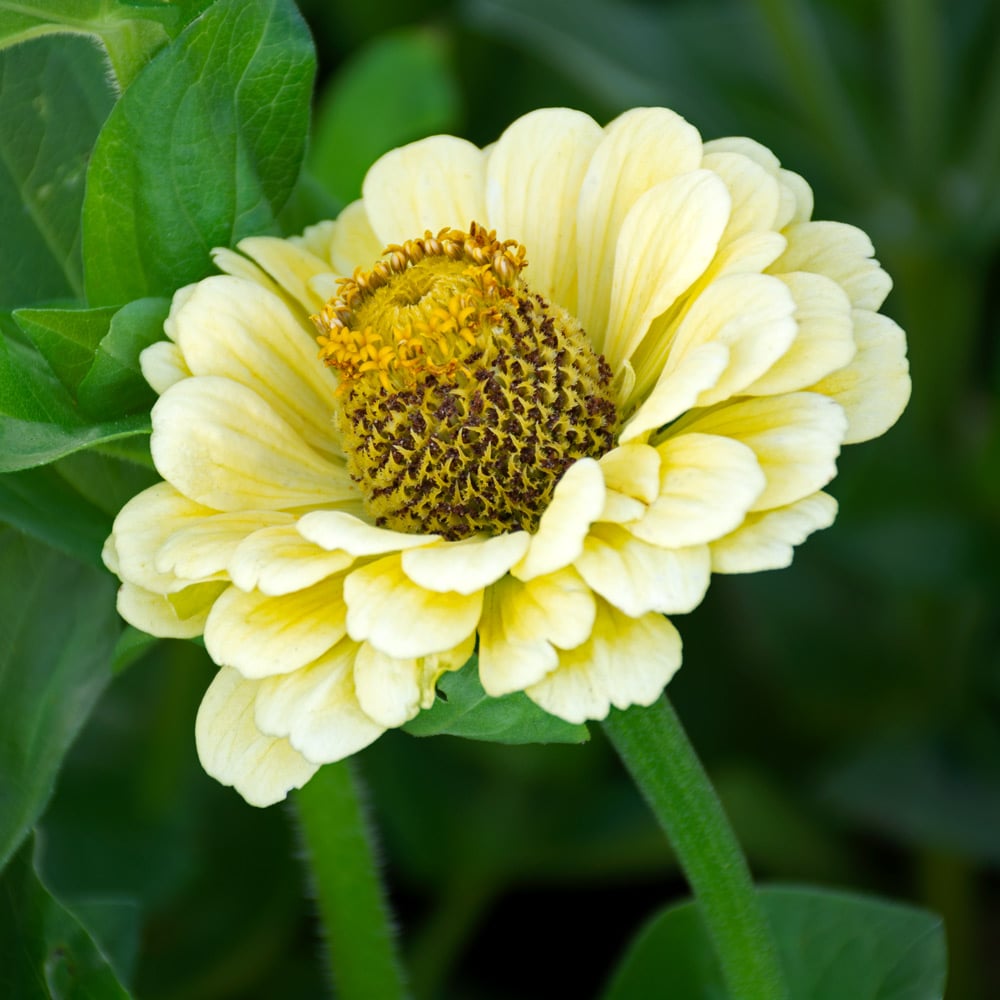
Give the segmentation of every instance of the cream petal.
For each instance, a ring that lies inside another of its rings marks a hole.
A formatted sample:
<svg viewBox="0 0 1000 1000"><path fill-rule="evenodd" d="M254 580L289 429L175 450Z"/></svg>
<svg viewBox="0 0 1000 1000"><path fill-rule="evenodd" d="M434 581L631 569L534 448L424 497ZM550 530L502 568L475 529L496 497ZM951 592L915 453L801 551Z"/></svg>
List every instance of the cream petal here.
<svg viewBox="0 0 1000 1000"><path fill-rule="evenodd" d="M729 217L731 202L728 190L718 176L709 171L698 170L675 177L652 188L637 200L623 222L616 250L610 309L604 353L613 369L628 360L645 335L654 319L668 309L706 269L714 256Z"/></svg>
<svg viewBox="0 0 1000 1000"><path fill-rule="evenodd" d="M439 534L411 535L373 526L350 514L340 511L314 511L306 514L298 520L298 530L302 537L328 551L342 550L356 557L384 554L430 544L440 539Z"/></svg>
<svg viewBox="0 0 1000 1000"><path fill-rule="evenodd" d="M358 493L343 465L325 460L306 445L299 436L257 393L229 379L203 375L173 385L153 407L151 451L157 469L177 490L194 501L224 511L288 508L353 499Z"/></svg>
<svg viewBox="0 0 1000 1000"><path fill-rule="evenodd" d="M384 732L385 727L375 722L361 709L355 689L354 667L358 646L346 638L324 656L291 674L267 678L260 682L255 703L255 723L263 733L288 738L293 748L314 763L321 764L341 760L368 746Z"/></svg>
<svg viewBox="0 0 1000 1000"><path fill-rule="evenodd" d="M481 221L487 217L485 198L485 156L477 147L461 138L438 135L395 149L381 157L368 171L363 184L364 206L372 228L383 244L398 243L421 236L427 229L434 233L445 227L466 228L471 221Z"/></svg>
<svg viewBox="0 0 1000 1000"><path fill-rule="evenodd" d="M172 534L213 515L216 511L192 501L179 493L167 483L158 483L135 496L124 506L115 519L113 533L117 563L116 573L122 578L154 592L165 593L180 590L189 584L191 578L179 579L167 568L157 569L157 554Z"/></svg>
<svg viewBox="0 0 1000 1000"><path fill-rule="evenodd" d="M711 562L707 544L668 550L642 542L624 529L610 524L594 525L586 540L583 552L574 565L591 589L631 618L637 618L649 612L672 613L687 613L700 603L708 588L711 571Z"/></svg>
<svg viewBox="0 0 1000 1000"><path fill-rule="evenodd" d="M603 349L604 333L611 306L611 277L615 268L616 249L624 220L638 199L653 187L673 177L697 169L701 159L701 140L697 130L674 112L661 108L640 108L625 112L606 127L603 140L593 154L580 191L577 225L579 283L577 314L599 351Z"/></svg>
<svg viewBox="0 0 1000 1000"><path fill-rule="evenodd" d="M658 614L649 614L637 619L630 618L601 601L590 642L560 655L559 666L542 680L526 689L528 696L545 710L572 723L605 718L612 705L622 710L634 704L647 706L655 702L681 663L681 642L679 634L669 621Z"/></svg>
<svg viewBox="0 0 1000 1000"><path fill-rule="evenodd" d="M512 574L523 581L554 572L572 563L582 550L583 541L589 527L601 514L605 499L605 486L600 467L594 459L580 459L569 467L558 483L549 506L542 515L537 532L532 536L527 554L510 569Z"/></svg>
<svg viewBox="0 0 1000 1000"><path fill-rule="evenodd" d="M780 186L775 176L765 168L746 156L738 153L718 151L705 155L701 165L721 177L730 193L732 204L731 214L722 238L722 242L730 242L750 232L770 230L774 228L781 202Z"/></svg>
<svg viewBox="0 0 1000 1000"><path fill-rule="evenodd" d="M844 409L848 424L844 444L851 444L869 440L882 434L898 420L909 400L911 389L905 335L895 322L883 315L863 310L855 310L852 315L857 352L852 362L812 386L812 390L831 397Z"/></svg>
<svg viewBox="0 0 1000 1000"><path fill-rule="evenodd" d="M160 395L177 382L190 377L192 373L185 362L183 355L177 345L171 341L158 341L142 351L139 358L141 372L147 383Z"/></svg>
<svg viewBox="0 0 1000 1000"><path fill-rule="evenodd" d="M294 241L275 237L249 237L238 243L238 249L262 267L274 280L283 289L309 313L319 312L325 302L311 291L309 280L317 275L331 272L331 265Z"/></svg>
<svg viewBox="0 0 1000 1000"><path fill-rule="evenodd" d="M566 649L582 644L591 632L596 612L594 596L574 570L563 570L550 575L536 578L526 583L509 576L501 579L487 591L479 631L479 677L488 695L496 697L520 690L538 681L558 664L556 647Z"/></svg>
<svg viewBox="0 0 1000 1000"><path fill-rule="evenodd" d="M342 551L329 552L304 540L294 523L260 529L244 539L233 552L229 565L229 570L233 583L244 591L256 590L268 596L281 596L305 589L350 566L354 560L352 556Z"/></svg>
<svg viewBox="0 0 1000 1000"><path fill-rule="evenodd" d="M177 317L197 288L199 283L195 282L180 288L173 295L169 311L164 323L164 332L170 341L177 342Z"/></svg>
<svg viewBox="0 0 1000 1000"><path fill-rule="evenodd" d="M292 515L279 512L250 511L215 515L198 519L187 526L173 532L156 553L155 566L158 571L184 579L202 579L226 573L232 555L243 540L261 528L293 522Z"/></svg>
<svg viewBox="0 0 1000 1000"><path fill-rule="evenodd" d="M474 538L408 550L402 554L402 569L409 579L423 588L438 592L454 591L467 596L480 591L500 578L525 555L531 536L526 532L516 532L487 538Z"/></svg>
<svg viewBox="0 0 1000 1000"><path fill-rule="evenodd" d="M790 225L783 230L788 243L785 252L768 269L777 274L798 271L807 271L824 275L834 280L845 289L855 309L878 310L893 285L890 278L873 257L874 249L868 236L861 230L851 225L827 221L815 221Z"/></svg>
<svg viewBox="0 0 1000 1000"><path fill-rule="evenodd" d="M346 634L342 578L329 578L313 586L287 595L272 597L256 592L246 593L233 586L216 602L209 615L205 629L205 645L212 659L220 665L233 667L250 680L297 670L323 655Z"/></svg>
<svg viewBox="0 0 1000 1000"><path fill-rule="evenodd" d="M215 601L228 585L224 582L198 583L167 595L151 592L125 580L118 591L117 610L123 619L140 630L161 638L192 638L202 634L210 611Z"/></svg>
<svg viewBox="0 0 1000 1000"><path fill-rule="evenodd" d="M836 472L836 461L847 425L843 409L831 399L816 393L803 392L771 397L758 397L724 404L711 410L693 414L677 422L673 429L724 436L752 448L766 477L766 485L749 510L758 511L786 505L815 492L832 479Z"/></svg>
<svg viewBox="0 0 1000 1000"><path fill-rule="evenodd" d="M634 498L645 504L651 503L659 496L660 480L660 455L656 449L645 444L623 444L604 455L599 461L603 477L607 488Z"/></svg>
<svg viewBox="0 0 1000 1000"><path fill-rule="evenodd" d="M242 254L230 249L217 247L212 250L212 258L217 268L226 275L246 280L255 284L278 297L283 297L285 293L256 263L250 260Z"/></svg>
<svg viewBox="0 0 1000 1000"><path fill-rule="evenodd" d="M634 498L610 489L606 489L604 506L597 522L626 523L641 519L646 511L646 504Z"/></svg>
<svg viewBox="0 0 1000 1000"><path fill-rule="evenodd" d="M793 206L787 217L783 215L779 217L778 223L783 228L788 225L810 221L814 207L814 196L811 188L802 176L792 171L783 169L778 172L778 180Z"/></svg>
<svg viewBox="0 0 1000 1000"><path fill-rule="evenodd" d="M735 529L765 486L765 477L751 449L732 439L705 433L673 435L658 446L662 464L660 495L649 507L645 518L627 527L638 538L664 548L685 548L709 542Z"/></svg>
<svg viewBox="0 0 1000 1000"><path fill-rule="evenodd" d="M836 517L837 501L827 493L819 492L786 506L748 515L744 523L734 532L711 544L712 571L719 573L748 573L783 568L791 564L795 546L802 543L813 532L830 526Z"/></svg>
<svg viewBox="0 0 1000 1000"><path fill-rule="evenodd" d="M766 373L746 388L745 393L753 395L771 395L804 389L822 377L847 365L854 356L855 348L849 299L841 287L830 278L806 272L796 272L779 276L789 289L795 301L795 319L798 332L789 348Z"/></svg>
<svg viewBox="0 0 1000 1000"><path fill-rule="evenodd" d="M254 702L259 685L242 677L234 670L223 668L210 685L198 711L195 728L196 745L202 765L206 772L221 783L235 788L249 804L261 807L283 800L291 789L302 787L319 768L293 749L287 740L264 735L257 728L254 721Z"/></svg>
<svg viewBox="0 0 1000 1000"><path fill-rule="evenodd" d="M326 219L305 228L300 236L289 237L288 242L306 251L311 255L320 259L328 269L330 260L330 247L338 224L338 220Z"/></svg>
<svg viewBox="0 0 1000 1000"><path fill-rule="evenodd" d="M533 291L575 313L576 307L576 245L577 207L581 185L593 152L603 136L601 128L587 114L562 108L538 109L518 119L503 133L488 157L486 180L486 201L489 227L496 230L500 238L515 238L527 247L529 264L525 276Z"/></svg>
<svg viewBox="0 0 1000 1000"><path fill-rule="evenodd" d="M336 439L334 397L336 383L329 370L319 362L312 330L308 330L281 299L242 280L224 275L204 280L178 317L178 342L191 372L199 376L223 376L254 391L313 448L323 453L339 453L340 446Z"/></svg>
<svg viewBox="0 0 1000 1000"><path fill-rule="evenodd" d="M741 136L726 136L704 142L704 153L707 158L722 153L731 153L740 155L749 159L763 168L771 175L775 175L780 167L780 160L770 149L755 140Z"/></svg>
<svg viewBox="0 0 1000 1000"><path fill-rule="evenodd" d="M343 594L347 604L347 630L353 640L367 642L388 656L404 659L421 657L452 649L475 632L482 606L482 591L465 596L456 592L440 593L427 590L411 582L403 572L400 555L392 555L355 570L346 577Z"/></svg>
<svg viewBox="0 0 1000 1000"><path fill-rule="evenodd" d="M329 258L335 271L342 275L350 276L358 266L367 269L380 257L386 244L377 237L372 227L362 200L358 200L348 205L338 216L329 247Z"/></svg>

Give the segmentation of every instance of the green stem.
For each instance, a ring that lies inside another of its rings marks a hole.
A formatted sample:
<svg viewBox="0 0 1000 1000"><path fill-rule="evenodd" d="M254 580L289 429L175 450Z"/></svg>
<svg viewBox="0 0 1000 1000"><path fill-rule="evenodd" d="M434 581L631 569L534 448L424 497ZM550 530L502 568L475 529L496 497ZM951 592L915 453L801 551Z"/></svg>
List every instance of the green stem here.
<svg viewBox="0 0 1000 1000"><path fill-rule="evenodd" d="M732 996L741 1000L782 1000L788 996L769 926L760 908L747 864L723 809L677 715L665 697L647 709L636 705L625 712L613 710L603 724L607 735L666 832L694 894L719 959L726 984Z"/></svg>
<svg viewBox="0 0 1000 1000"><path fill-rule="evenodd" d="M347 762L325 765L302 790L296 793L295 800L329 954L336 994L339 1000L368 1000L372 997L388 1000L401 1000L407 995L395 947L394 937L355 778Z"/></svg>

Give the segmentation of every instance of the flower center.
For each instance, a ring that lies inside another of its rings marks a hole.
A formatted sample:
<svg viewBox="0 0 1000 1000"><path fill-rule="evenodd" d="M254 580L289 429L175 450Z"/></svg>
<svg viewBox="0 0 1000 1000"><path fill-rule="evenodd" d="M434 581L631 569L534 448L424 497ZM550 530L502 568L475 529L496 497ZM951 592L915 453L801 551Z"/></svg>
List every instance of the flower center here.
<svg viewBox="0 0 1000 1000"><path fill-rule="evenodd" d="M612 372L604 357L595 353L580 323L568 312L531 291L520 276L527 263L524 247L472 222L468 232L449 229L389 247L372 269L341 280L340 292L313 320L320 332L321 358L339 373L339 418L351 476L360 484L367 508L378 524L404 532L434 532L451 539L535 528L566 468L582 457L599 457L613 447L618 418L611 387Z"/></svg>

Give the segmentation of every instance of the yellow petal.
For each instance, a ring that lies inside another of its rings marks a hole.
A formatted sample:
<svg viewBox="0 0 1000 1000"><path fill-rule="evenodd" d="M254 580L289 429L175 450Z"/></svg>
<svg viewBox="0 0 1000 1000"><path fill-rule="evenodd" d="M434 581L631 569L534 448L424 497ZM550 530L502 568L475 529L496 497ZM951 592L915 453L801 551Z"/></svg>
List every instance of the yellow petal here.
<svg viewBox="0 0 1000 1000"><path fill-rule="evenodd" d="M231 379L206 376L184 380L170 388L153 407L151 450L158 472L179 491L194 501L219 510L271 510L353 499L358 493L343 464L327 461L307 446L299 435L256 393Z"/></svg>
<svg viewBox="0 0 1000 1000"><path fill-rule="evenodd" d="M488 538L474 538L408 550L402 554L402 570L413 582L426 589L439 592L454 591L466 595L482 590L505 574L526 552L530 539L528 532L516 532Z"/></svg>
<svg viewBox="0 0 1000 1000"><path fill-rule="evenodd" d="M125 580L118 592L117 609L122 618L140 630L161 638L192 638L202 634L210 611L215 601L228 585L224 582L198 583L167 595L151 592Z"/></svg>
<svg viewBox="0 0 1000 1000"><path fill-rule="evenodd" d="M812 390L831 397L843 407L848 423L844 444L856 443L878 437L896 422L909 400L911 389L905 335L895 322L883 315L863 310L855 310L852 315L857 352L851 363L812 386Z"/></svg>
<svg viewBox="0 0 1000 1000"><path fill-rule="evenodd" d="M603 349L604 333L610 311L611 280L615 267L616 249L623 222L636 201L653 187L673 177L697 169L701 158L701 140L697 130L674 112L661 108L639 108L624 113L606 127L603 140L593 154L580 191L577 227L579 282L577 314L599 351Z"/></svg>
<svg viewBox="0 0 1000 1000"><path fill-rule="evenodd" d="M784 231L788 244L785 251L769 269L774 273L805 271L821 274L833 279L845 289L854 308L877 310L884 300L892 286L892 281L873 258L874 249L868 236L862 230L850 225L826 220L789 225Z"/></svg>
<svg viewBox="0 0 1000 1000"><path fill-rule="evenodd" d="M139 358L141 371L146 381L158 394L162 394L169 387L182 379L190 377L191 373L179 348L172 341L158 341L142 351Z"/></svg>
<svg viewBox="0 0 1000 1000"><path fill-rule="evenodd" d="M354 682L354 666L358 646L346 638L332 650L312 663L290 674L267 678L260 682L255 703L255 723L261 731L270 735L288 738L292 747L313 763L322 764L344 759L369 745L383 733L385 728L366 715L359 705Z"/></svg>
<svg viewBox="0 0 1000 1000"><path fill-rule="evenodd" d="M652 503L659 495L660 481L660 455L656 449L645 444L624 444L605 454L599 461L603 477L607 488L637 499L646 504Z"/></svg>
<svg viewBox="0 0 1000 1000"><path fill-rule="evenodd" d="M793 393L774 397L761 397L732 402L680 419L672 429L724 436L751 448L766 477L766 486L749 509L756 511L787 505L817 491L835 476L837 458L847 425L842 408L829 398L816 393Z"/></svg>
<svg viewBox="0 0 1000 1000"><path fill-rule="evenodd" d="M257 590L268 596L279 596L305 589L350 566L354 557L339 551L330 553L304 540L295 523L261 529L246 537L233 552L229 566L230 575L236 586L245 591Z"/></svg>
<svg viewBox="0 0 1000 1000"><path fill-rule="evenodd" d="M297 526L302 537L328 551L345 551L356 557L376 555L430 544L440 539L440 535L428 534L405 534L389 529L378 528L342 511L316 511L308 513L299 519Z"/></svg>
<svg viewBox="0 0 1000 1000"><path fill-rule="evenodd" d="M198 519L184 527L174 531L156 553L155 565L160 572L172 574L183 579L202 579L227 572L232 555L246 538L262 528L289 523L294 520L291 515L279 512L251 511L215 515Z"/></svg>
<svg viewBox="0 0 1000 1000"><path fill-rule="evenodd" d="M356 569L347 576L344 586L344 595L347 605L347 627L351 638L358 642L365 641L387 656L403 659L420 657L453 649L475 632L482 606L482 592L465 595L454 592L440 593L427 590L415 584L403 573L400 555L393 555Z"/></svg>
<svg viewBox="0 0 1000 1000"><path fill-rule="evenodd" d="M855 348L849 299L841 287L830 278L805 272L778 275L789 289L795 301L795 319L797 330L794 340L786 352L770 368L766 373L745 389L748 395L771 395L804 389L819 379L847 365L854 356Z"/></svg>
<svg viewBox="0 0 1000 1000"><path fill-rule="evenodd" d="M177 318L178 342L191 373L201 376L223 376L248 388L259 396L313 448L324 454L339 454L340 447L335 438L334 377L318 360L313 331L306 328L281 299L245 281L224 275L203 280Z"/></svg>
<svg viewBox="0 0 1000 1000"><path fill-rule="evenodd" d="M259 286L277 297L282 298L286 293L255 263L242 254L228 248L217 248L212 249L212 259L218 269L227 275L249 281Z"/></svg>
<svg viewBox="0 0 1000 1000"><path fill-rule="evenodd" d="M307 313L319 312L325 302L311 291L308 281L317 275L327 273L331 270L330 264L291 240L274 237L249 237L239 242L238 249L260 265L284 291L300 304Z"/></svg>
<svg viewBox="0 0 1000 1000"><path fill-rule="evenodd" d="M428 138L391 151L379 159L368 171L363 184L363 197L366 213L374 231L383 244L396 243L422 236L426 229L434 233L445 227L466 228L471 221L481 221L487 217L485 198L485 157L477 147L462 139L441 135Z"/></svg>
<svg viewBox="0 0 1000 1000"><path fill-rule="evenodd" d="M720 573L746 573L783 568L791 564L795 546L802 543L809 535L832 524L837 512L837 500L825 493L819 492L786 506L748 515L744 523L734 532L711 544L712 571Z"/></svg>
<svg viewBox="0 0 1000 1000"><path fill-rule="evenodd" d="M681 640L675 628L659 614L649 614L637 619L630 618L601 601L591 640L575 649L560 654L558 667L539 682L526 689L528 696L547 711L572 723L605 718L611 706L624 709L634 704L652 705L681 664Z"/></svg>
<svg viewBox="0 0 1000 1000"><path fill-rule="evenodd" d="M660 494L641 520L627 527L638 538L664 548L684 548L703 544L735 530L764 487L765 478L751 449L729 438L707 434L692 433L672 436L658 446L662 464Z"/></svg>
<svg viewBox="0 0 1000 1000"><path fill-rule="evenodd" d="M223 784L234 787L250 805L264 807L283 800L291 789L303 786L319 768L293 749L287 740L264 735L254 723L254 701L259 685L243 678L236 671L222 668L208 689L197 714L195 732L198 754L205 772Z"/></svg>
<svg viewBox="0 0 1000 1000"><path fill-rule="evenodd" d="M747 233L757 231L768 231L774 228L780 205L780 188L776 177L752 159L739 153L718 151L705 155L701 165L721 177L730 193L732 204L731 214L722 238L723 242L729 242Z"/></svg>
<svg viewBox="0 0 1000 1000"><path fill-rule="evenodd" d="M629 359L656 317L668 309L706 269L714 256L729 217L731 201L724 183L712 171L698 170L668 180L649 190L637 200L623 222L616 250L610 309L604 353L613 369Z"/></svg>
<svg viewBox="0 0 1000 1000"><path fill-rule="evenodd" d="M205 627L205 645L212 659L220 665L232 666L250 680L290 672L302 667L323 655L346 634L342 578L330 578L304 590L272 598L258 592L246 593L233 586L214 604Z"/></svg>
<svg viewBox="0 0 1000 1000"><path fill-rule="evenodd" d="M599 464L594 459L581 459L568 468L557 485L549 506L541 517L537 532L532 536L528 550L524 557L512 567L511 572L521 580L527 580L556 571L572 563L582 550L583 541L589 527L601 514L605 498L604 481Z"/></svg>
<svg viewBox="0 0 1000 1000"><path fill-rule="evenodd" d="M179 493L167 483L158 483L135 496L124 506L115 519L113 531L116 566L114 570L119 576L148 590L164 594L187 587L191 578L179 579L169 567L157 568L158 552L172 534L215 514L214 510L194 502Z"/></svg>
<svg viewBox="0 0 1000 1000"><path fill-rule="evenodd" d="M509 576L501 579L487 591L479 631L479 676L486 692L495 697L521 690L538 681L558 664L557 648L568 649L583 643L590 634L596 612L594 596L574 570L562 570L550 575L536 578L526 583Z"/></svg>
<svg viewBox="0 0 1000 1000"><path fill-rule="evenodd" d="M592 155L602 136L602 130L589 116L577 111L552 107L535 111L518 119L504 132L487 158L486 197L489 228L495 228L500 238L515 238L528 248L528 266L525 276L533 291L575 313L577 264L576 257L577 207L581 184Z"/></svg>
<svg viewBox="0 0 1000 1000"><path fill-rule="evenodd" d="M351 276L357 267L368 268L380 257L386 244L376 236L367 215L364 202L359 200L350 204L341 212L336 221L336 226L332 234L328 252L329 258L335 271L344 276Z"/></svg>
<svg viewBox="0 0 1000 1000"><path fill-rule="evenodd" d="M585 542L584 550L574 565L586 582L597 594L632 618L637 618L649 612L672 613L688 613L701 602L709 584L711 569L708 547L704 545L675 549L664 549L641 541L622 528L607 523L593 527Z"/></svg>

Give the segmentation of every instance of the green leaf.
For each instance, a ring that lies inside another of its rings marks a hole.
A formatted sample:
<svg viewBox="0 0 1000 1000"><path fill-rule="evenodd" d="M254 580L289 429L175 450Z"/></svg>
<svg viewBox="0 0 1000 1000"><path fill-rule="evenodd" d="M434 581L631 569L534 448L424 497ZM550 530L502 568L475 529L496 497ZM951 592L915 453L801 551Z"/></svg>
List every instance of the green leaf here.
<svg viewBox="0 0 1000 1000"><path fill-rule="evenodd" d="M792 997L814 1000L841 1000L845 997L863 997L869 1000L939 1000L944 993L946 958L943 925L938 916L916 908L849 894L803 887L759 889L759 898L773 929ZM662 994L667 983L671 994L689 1000L727 1000L719 968L695 904L688 901L662 911L637 935L601 1000L641 1000Z"/></svg>
<svg viewBox="0 0 1000 1000"><path fill-rule="evenodd" d="M290 0L218 0L145 67L115 107L99 137L88 173L84 213L84 262L88 297L93 304L115 305L147 296L166 295L207 273L213 246L230 246L244 236L275 231L275 216L293 188L304 152L315 58L309 33Z"/></svg>
<svg viewBox="0 0 1000 1000"><path fill-rule="evenodd" d="M450 735L485 741L512 744L539 743L580 743L588 741L589 735L586 725L575 725L548 714L521 692L493 699L485 693L478 677L478 658L474 656L460 671L445 673L438 684L439 696L432 707L424 711L402 728L413 736Z"/></svg>
<svg viewBox="0 0 1000 1000"><path fill-rule="evenodd" d="M114 650L112 664L112 672L116 675L122 672L137 661L160 642L158 638L127 625L120 636Z"/></svg>
<svg viewBox="0 0 1000 1000"><path fill-rule="evenodd" d="M129 995L116 976L108 960L79 919L50 893L38 876L32 863L33 841L28 841L4 873L0 895L0 995L21 998L49 997L62 1000L128 1000Z"/></svg>
<svg viewBox="0 0 1000 1000"><path fill-rule="evenodd" d="M81 565L8 529L0 532L0 778L0 867L4 864L41 813L50 796L62 759L111 675L111 656L120 630L114 607L114 586L108 574Z"/></svg>
<svg viewBox="0 0 1000 1000"><path fill-rule="evenodd" d="M378 157L394 147L436 132L453 131L459 119L460 95L444 37L425 29L414 29L383 37L363 49L341 70L322 96L308 162L311 173L345 204L359 197L365 172Z"/></svg>
<svg viewBox="0 0 1000 1000"><path fill-rule="evenodd" d="M99 130L114 103L101 50L89 39L64 35L43 38L0 52L0 233L4 234L0 242L0 305L10 307L63 297L83 297L83 280L80 253L80 219L87 163Z"/></svg>
<svg viewBox="0 0 1000 1000"><path fill-rule="evenodd" d="M12 315L20 328L37 348L61 382L73 394L94 363L94 353L107 332L116 310L111 306L92 309L19 309Z"/></svg>
<svg viewBox="0 0 1000 1000"><path fill-rule="evenodd" d="M101 552L104 540L110 532L112 518L74 490L52 467L15 472L0 476L0 518L25 533L75 558L97 566L101 564Z"/></svg>
<svg viewBox="0 0 1000 1000"><path fill-rule="evenodd" d="M117 442L140 435L148 435L152 429L148 414L137 414L129 417L94 424L69 427L0 416L0 473L36 467L90 447Z"/></svg>
<svg viewBox="0 0 1000 1000"><path fill-rule="evenodd" d="M156 393L143 378L139 363L139 355L146 347L163 338L163 327L171 302L164 298L149 298L133 301L118 311L111 320L109 332L100 342L91 368L80 384L78 397L81 408L91 416L107 419L141 410L148 411L156 399Z"/></svg>
<svg viewBox="0 0 1000 1000"><path fill-rule="evenodd" d="M19 334L9 318L9 314L0 314L0 417L11 417L15 419L72 426L80 423L72 398L37 351L19 339Z"/></svg>

